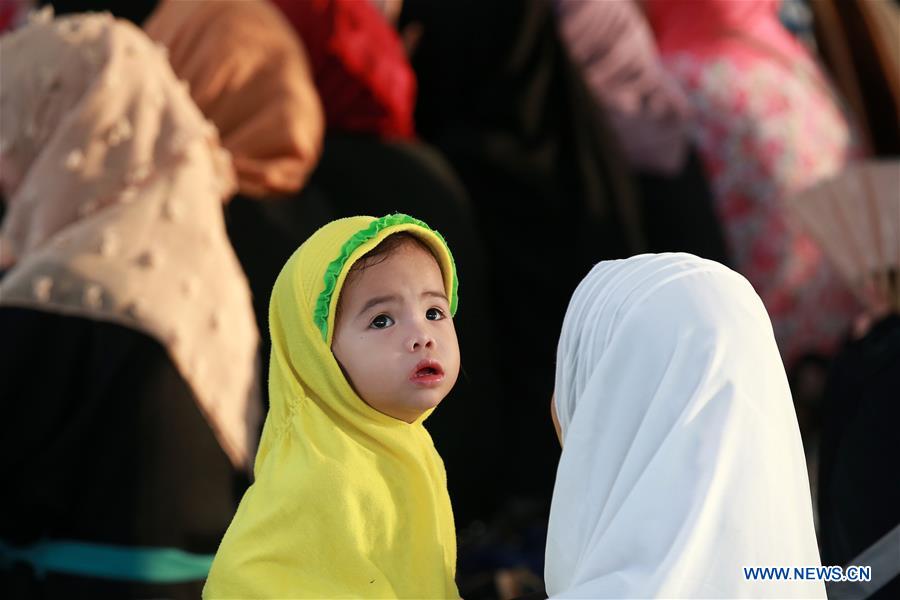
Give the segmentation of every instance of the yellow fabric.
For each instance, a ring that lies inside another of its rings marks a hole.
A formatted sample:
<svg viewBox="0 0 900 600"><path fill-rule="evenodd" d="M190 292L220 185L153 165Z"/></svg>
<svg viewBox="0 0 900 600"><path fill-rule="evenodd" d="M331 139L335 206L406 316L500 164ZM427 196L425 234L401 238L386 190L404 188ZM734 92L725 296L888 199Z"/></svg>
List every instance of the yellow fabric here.
<svg viewBox="0 0 900 600"><path fill-rule="evenodd" d="M255 482L247 491L217 553L203 594L204 598L459 598L455 578L456 546L455 531L443 464L422 424L427 414L411 425L375 411L354 393L330 350L335 308L345 276L354 262L392 233L409 231L427 242L438 258L447 286L452 280L452 257L433 232L409 223L387 227L352 253L341 270L330 304L327 341L312 321L316 301L325 286L323 276L330 262L337 258L344 243L376 220L371 217L354 217L333 222L318 230L288 260L274 286L270 306L272 348L269 383L270 407L255 465Z"/></svg>

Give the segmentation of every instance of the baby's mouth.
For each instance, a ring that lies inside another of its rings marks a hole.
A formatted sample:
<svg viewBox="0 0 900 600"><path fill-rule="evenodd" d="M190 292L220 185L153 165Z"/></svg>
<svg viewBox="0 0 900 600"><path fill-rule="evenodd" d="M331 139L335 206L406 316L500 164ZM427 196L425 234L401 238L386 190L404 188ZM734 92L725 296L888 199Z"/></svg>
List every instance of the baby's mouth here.
<svg viewBox="0 0 900 600"><path fill-rule="evenodd" d="M409 379L415 383L427 385L440 382L444 377L444 372L442 367L439 362L432 360L422 360L416 366Z"/></svg>

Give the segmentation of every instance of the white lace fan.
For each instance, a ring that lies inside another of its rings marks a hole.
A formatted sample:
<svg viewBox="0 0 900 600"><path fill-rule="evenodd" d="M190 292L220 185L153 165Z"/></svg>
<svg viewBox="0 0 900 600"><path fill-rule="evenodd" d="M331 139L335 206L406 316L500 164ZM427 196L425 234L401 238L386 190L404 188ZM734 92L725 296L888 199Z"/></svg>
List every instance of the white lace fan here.
<svg viewBox="0 0 900 600"><path fill-rule="evenodd" d="M900 311L900 160L874 160L853 164L833 178L822 182L789 200L788 208L793 218L813 237L864 304L871 309Z"/></svg>

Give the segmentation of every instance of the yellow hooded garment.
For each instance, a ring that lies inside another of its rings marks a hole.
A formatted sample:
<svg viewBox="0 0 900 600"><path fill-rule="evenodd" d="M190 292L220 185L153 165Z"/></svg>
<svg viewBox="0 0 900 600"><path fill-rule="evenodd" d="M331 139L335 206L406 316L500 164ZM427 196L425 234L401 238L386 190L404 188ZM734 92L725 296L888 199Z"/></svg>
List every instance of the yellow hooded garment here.
<svg viewBox="0 0 900 600"><path fill-rule="evenodd" d="M269 380L270 406L255 463L255 482L246 492L214 560L203 594L204 598L459 598L455 583L456 537L443 464L423 423L430 411L411 424L385 415L368 406L350 387L331 351L335 309L343 282L353 263L391 234L406 231L426 242L439 262L452 313L456 313L456 278L454 261L442 237L422 222L397 213L382 218L354 217L332 222L318 230L288 260L274 285L269 314L272 345Z"/></svg>

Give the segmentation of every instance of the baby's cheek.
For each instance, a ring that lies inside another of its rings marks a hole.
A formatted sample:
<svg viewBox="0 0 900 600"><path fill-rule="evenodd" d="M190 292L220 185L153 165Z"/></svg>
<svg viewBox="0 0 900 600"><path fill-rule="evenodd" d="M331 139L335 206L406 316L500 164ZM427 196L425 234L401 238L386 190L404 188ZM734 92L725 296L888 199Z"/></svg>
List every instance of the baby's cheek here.
<svg viewBox="0 0 900 600"><path fill-rule="evenodd" d="M361 387L363 387L370 393L377 393L384 388L388 378L385 373L385 366L379 363L372 354L368 354L359 358L356 366Z"/></svg>
<svg viewBox="0 0 900 600"><path fill-rule="evenodd" d="M445 378L451 387L455 384L458 378L461 367L461 359L458 346L455 346L449 356L447 356L443 362L443 366L445 371Z"/></svg>
<svg viewBox="0 0 900 600"><path fill-rule="evenodd" d="M452 331L452 336L450 342L450 348L451 358L455 364L455 369L458 374L461 359L460 350L456 333L454 328Z"/></svg>

